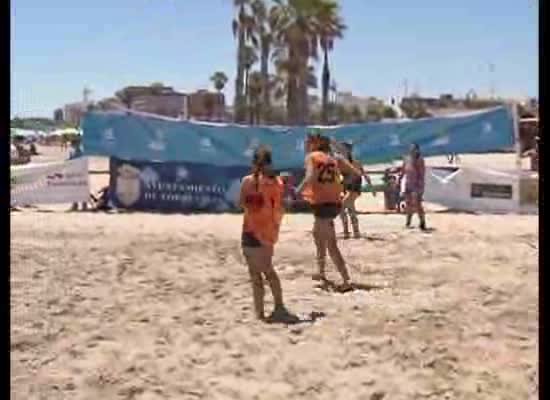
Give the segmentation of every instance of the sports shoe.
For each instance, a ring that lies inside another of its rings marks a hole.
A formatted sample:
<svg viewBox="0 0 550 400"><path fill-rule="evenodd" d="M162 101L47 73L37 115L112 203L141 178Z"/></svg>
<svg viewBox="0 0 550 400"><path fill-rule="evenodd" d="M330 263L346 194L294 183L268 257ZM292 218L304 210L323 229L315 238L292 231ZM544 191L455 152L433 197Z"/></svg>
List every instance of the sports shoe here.
<svg viewBox="0 0 550 400"><path fill-rule="evenodd" d="M337 290L340 292L345 292L352 291L353 289L353 287L351 283L349 282L345 282L339 285L338 284Z"/></svg>
<svg viewBox="0 0 550 400"><path fill-rule="evenodd" d="M317 281L326 281L327 279L325 274L323 273L314 273L312 276L312 280Z"/></svg>
<svg viewBox="0 0 550 400"><path fill-rule="evenodd" d="M267 321L271 322L275 322L294 323L300 321L299 317L291 313L284 306L275 307L275 309L274 310L268 318Z"/></svg>

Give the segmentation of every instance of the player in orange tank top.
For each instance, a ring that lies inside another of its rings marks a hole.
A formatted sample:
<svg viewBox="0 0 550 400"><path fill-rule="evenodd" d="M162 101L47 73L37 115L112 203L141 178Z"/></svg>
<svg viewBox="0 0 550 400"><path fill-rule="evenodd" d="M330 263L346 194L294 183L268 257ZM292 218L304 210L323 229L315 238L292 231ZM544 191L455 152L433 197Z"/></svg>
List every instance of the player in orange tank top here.
<svg viewBox="0 0 550 400"><path fill-rule="evenodd" d="M283 194L283 182L271 171L271 154L268 149L260 148L255 152L253 160L253 173L243 178L240 195L240 203L244 211L242 237L241 237L243 253L247 263L252 284L255 312L258 319L264 320L264 278L268 282L273 295L275 308L269 319L276 320L291 320L297 318L286 310L284 305L280 280L272 265L273 249L278 237L283 214L282 198Z"/></svg>
<svg viewBox="0 0 550 400"><path fill-rule="evenodd" d="M350 278L345 261L338 247L333 219L340 214L343 188L340 178L340 172L344 171L349 174L362 175L360 171L344 159L330 156L330 139L317 135L309 135L307 142L307 149L308 153L305 160L306 176L303 182L298 188L298 192L302 192L304 199L309 202L313 210L314 216L313 236L317 251L317 258L319 273L313 275L313 279L326 281L325 271L327 250L342 277L342 284L339 289L343 291L352 289Z"/></svg>

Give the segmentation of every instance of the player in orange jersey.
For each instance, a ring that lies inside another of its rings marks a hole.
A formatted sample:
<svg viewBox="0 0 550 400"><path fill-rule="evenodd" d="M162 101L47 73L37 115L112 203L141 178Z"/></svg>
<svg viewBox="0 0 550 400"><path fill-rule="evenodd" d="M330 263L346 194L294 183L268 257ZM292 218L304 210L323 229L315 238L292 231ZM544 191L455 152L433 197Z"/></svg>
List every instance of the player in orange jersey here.
<svg viewBox="0 0 550 400"><path fill-rule="evenodd" d="M342 205L341 203L343 188L340 178L341 171L350 174L361 176L363 172L356 168L343 158L336 158L331 155L331 140L318 134L309 136L307 142L307 154L305 160L306 175L303 182L298 188L298 192L302 192L303 198L310 203L314 214L313 236L317 251L317 258L319 273L312 276L314 280L326 280L325 270L327 249L342 278L342 283L339 288L343 291L352 289L350 278L345 262L337 244L334 222L334 218L340 214Z"/></svg>
<svg viewBox="0 0 550 400"><path fill-rule="evenodd" d="M260 148L254 153L252 174L243 178L240 194L240 204L244 211L243 227L241 242L244 256L248 265L253 291L253 297L256 317L264 321L264 278L268 282L273 295L275 307L269 319L274 320L286 320L296 318L287 311L284 305L280 280L272 265L273 249L278 237L283 214L282 198L284 189L283 182L271 170L271 152L264 148Z"/></svg>

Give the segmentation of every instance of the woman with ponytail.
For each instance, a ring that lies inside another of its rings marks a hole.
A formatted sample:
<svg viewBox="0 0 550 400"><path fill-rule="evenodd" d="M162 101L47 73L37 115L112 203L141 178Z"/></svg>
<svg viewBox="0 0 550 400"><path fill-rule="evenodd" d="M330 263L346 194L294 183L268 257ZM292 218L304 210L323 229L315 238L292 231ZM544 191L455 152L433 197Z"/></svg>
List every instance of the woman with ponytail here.
<svg viewBox="0 0 550 400"><path fill-rule="evenodd" d="M269 319L274 320L286 320L295 318L286 309L284 305L280 280L272 265L273 249L278 237L283 214L282 200L284 187L282 180L273 173L272 168L271 152L265 148L260 148L254 153L252 167L252 174L243 178L240 195L240 204L244 211L242 238L241 238L243 253L247 263L252 285L255 314L258 319L264 320L264 279L268 282L273 296L275 307Z"/></svg>
<svg viewBox="0 0 550 400"><path fill-rule="evenodd" d="M338 247L334 224L334 219L341 213L341 197L343 188L339 178L342 172L361 176L361 171L350 164L347 160L331 156L331 140L327 137L319 135L308 135L307 141L305 163L306 175L297 190L311 206L314 215L313 236L317 252L318 272L311 277L315 280L327 281L325 272L327 251L343 279L339 289L345 291L352 289L351 280L345 261Z"/></svg>

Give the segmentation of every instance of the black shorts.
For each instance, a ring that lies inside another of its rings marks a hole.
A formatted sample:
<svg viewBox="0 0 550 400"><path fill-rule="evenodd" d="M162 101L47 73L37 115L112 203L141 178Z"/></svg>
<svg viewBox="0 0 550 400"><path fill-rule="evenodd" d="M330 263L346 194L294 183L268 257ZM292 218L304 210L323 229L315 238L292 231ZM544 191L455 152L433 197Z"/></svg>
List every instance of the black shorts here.
<svg viewBox="0 0 550 400"><path fill-rule="evenodd" d="M262 247L262 244L252 233L248 232L243 232L241 238L241 246L244 247L250 247L255 248Z"/></svg>
<svg viewBox="0 0 550 400"><path fill-rule="evenodd" d="M333 219L339 215L341 211L341 205L336 203L324 203L320 204L315 204L311 206L315 217L325 219Z"/></svg>
<svg viewBox="0 0 550 400"><path fill-rule="evenodd" d="M347 192L358 193L356 194L361 194L362 190L361 189L361 185L351 184L349 184L344 186L344 190Z"/></svg>

